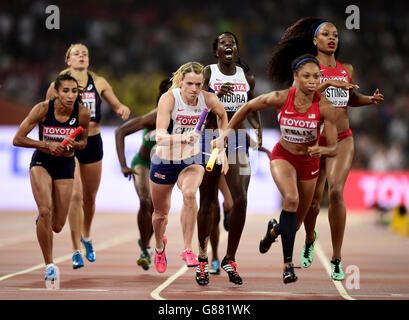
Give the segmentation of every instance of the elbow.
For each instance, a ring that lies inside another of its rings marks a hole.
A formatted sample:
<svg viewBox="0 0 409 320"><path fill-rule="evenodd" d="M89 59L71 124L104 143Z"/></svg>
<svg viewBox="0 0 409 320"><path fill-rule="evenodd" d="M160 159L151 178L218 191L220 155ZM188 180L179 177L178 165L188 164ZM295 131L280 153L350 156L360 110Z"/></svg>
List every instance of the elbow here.
<svg viewBox="0 0 409 320"><path fill-rule="evenodd" d="M14 147L15 145L16 147L21 146L20 139L18 137L14 137L12 142Z"/></svg>
<svg viewBox="0 0 409 320"><path fill-rule="evenodd" d="M338 151L338 143L335 143L335 144L331 146L330 151L328 155L330 157L335 157L337 155Z"/></svg>
<svg viewBox="0 0 409 320"><path fill-rule="evenodd" d="M115 131L115 136L116 140L121 139L125 138L124 137L123 129L122 131L121 128L117 128Z"/></svg>
<svg viewBox="0 0 409 320"><path fill-rule="evenodd" d="M156 135L156 144L159 145L164 145L165 138L162 134L160 135Z"/></svg>
<svg viewBox="0 0 409 320"><path fill-rule="evenodd" d="M87 144L87 142L83 142L85 143L78 144L77 148L74 149L78 150L82 150L85 149L85 148Z"/></svg>

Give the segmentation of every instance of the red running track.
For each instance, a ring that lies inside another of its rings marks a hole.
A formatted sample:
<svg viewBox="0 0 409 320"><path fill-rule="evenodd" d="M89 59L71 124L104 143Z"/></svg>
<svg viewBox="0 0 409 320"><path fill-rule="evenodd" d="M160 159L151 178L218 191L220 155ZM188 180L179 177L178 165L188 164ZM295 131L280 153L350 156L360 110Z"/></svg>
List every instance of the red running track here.
<svg viewBox="0 0 409 320"><path fill-rule="evenodd" d="M281 243L275 243L267 254L258 254L258 243L264 233L269 216L248 215L236 259L239 272L244 282L242 286L231 284L223 270L220 275L211 276L209 286L199 287L194 279L196 270L186 268L180 256L183 245L178 214L170 214L167 230L168 243L167 248L168 270L163 274L157 273L153 265L149 271L143 271L135 262L140 253L137 241L139 234L136 224L136 214L97 213L94 220L92 237L97 257L96 262L90 264L84 257L85 267L73 271L71 259L72 250L68 222L61 233L54 236L54 259L60 271L60 288L56 290L46 289L44 280L44 264L35 233L36 212L0 212L0 300L151 300L155 299L178 300L342 300L346 299L369 300L409 300L409 239L389 232L389 228L375 224L375 218L369 211L364 214L349 213L343 248L343 263L346 280L337 283L330 279L326 268L332 254L329 227L325 210L319 216L317 225L320 235L313 264L309 269L295 269L299 279L296 283L285 285L282 281L282 258ZM299 266L304 234L303 229L298 232L294 250L295 264ZM222 228L219 259L225 254L227 234ZM197 252L196 232L193 251Z"/></svg>

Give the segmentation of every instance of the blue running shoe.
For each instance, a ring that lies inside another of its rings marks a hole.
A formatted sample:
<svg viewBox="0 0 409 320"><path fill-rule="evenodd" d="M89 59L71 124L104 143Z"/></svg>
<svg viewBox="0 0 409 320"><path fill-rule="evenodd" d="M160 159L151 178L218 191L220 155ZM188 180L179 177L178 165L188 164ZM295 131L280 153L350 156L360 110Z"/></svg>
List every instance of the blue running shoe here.
<svg viewBox="0 0 409 320"><path fill-rule="evenodd" d="M211 274L219 275L220 273L220 261L217 259L213 260L212 260L211 266L210 273Z"/></svg>
<svg viewBox="0 0 409 320"><path fill-rule="evenodd" d="M74 253L72 257L73 267L73 269L77 269L83 267L84 265L84 263L80 251L79 253L78 251Z"/></svg>
<svg viewBox="0 0 409 320"><path fill-rule="evenodd" d="M50 266L46 268L45 275L45 280L48 281L56 281L57 279L57 273L54 267L55 266Z"/></svg>
<svg viewBox="0 0 409 320"><path fill-rule="evenodd" d="M83 245L85 254L86 257L89 262L93 262L96 260L96 256L95 252L93 248L92 241L85 241L81 235L81 241Z"/></svg>

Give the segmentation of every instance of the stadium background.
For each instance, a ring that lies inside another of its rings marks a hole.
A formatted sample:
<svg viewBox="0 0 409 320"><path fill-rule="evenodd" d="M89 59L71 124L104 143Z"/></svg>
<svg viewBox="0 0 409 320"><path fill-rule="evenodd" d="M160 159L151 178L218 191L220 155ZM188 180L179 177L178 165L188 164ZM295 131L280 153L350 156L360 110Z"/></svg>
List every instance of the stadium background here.
<svg viewBox="0 0 409 320"><path fill-rule="evenodd" d="M256 80L256 96L274 89L266 73L270 52L287 27L303 16L319 16L335 23L340 33L341 49L339 60L349 62L355 67L355 81L360 87L360 92L371 95L378 87L385 96L385 102L380 106L368 106L349 110L351 128L354 133L356 149L353 167L358 172L374 172L382 174L396 173L390 187L384 187L387 196L408 203L409 197L402 188L396 197L391 194L395 182L405 185L408 181L408 169L409 79L409 16L407 3L396 1L354 1L360 10L360 30L347 30L345 23L347 16L346 7L352 3L341 1L248 1L186 2L154 1L143 3L128 1L34 1L4 1L0 5L0 124L6 133L0 144L2 170L10 180L22 179L30 193L27 171L25 177L16 176L16 170L28 163L29 151L22 159L14 156L19 153L9 143L16 126L37 102L43 100L49 84L64 67L65 52L71 43L85 43L90 51L90 69L106 77L123 103L132 109L132 117L144 114L154 107L159 82L183 63L193 60L206 64L215 62L212 51L212 40L222 31L232 31L239 37L241 59L248 64ZM50 4L57 5L60 11L60 30L50 30L45 27L45 8ZM103 134L120 125L122 121L103 103ZM262 113L263 128L274 136L277 126L275 114L269 110ZM104 168L115 163L113 140L103 135L106 153ZM136 134L127 158L129 162L140 141ZM2 180L4 189L10 189L7 180ZM114 170L120 179L120 172L116 166Z"/></svg>

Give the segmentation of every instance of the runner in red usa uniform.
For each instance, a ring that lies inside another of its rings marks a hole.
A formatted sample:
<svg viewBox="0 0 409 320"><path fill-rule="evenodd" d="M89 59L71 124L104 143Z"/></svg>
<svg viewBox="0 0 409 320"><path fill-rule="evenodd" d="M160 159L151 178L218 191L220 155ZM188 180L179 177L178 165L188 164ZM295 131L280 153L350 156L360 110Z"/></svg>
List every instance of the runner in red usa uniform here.
<svg viewBox="0 0 409 320"><path fill-rule="evenodd" d="M307 53L314 55L320 64L321 82L317 90L324 93L335 109L335 119L338 136L338 152L336 156L327 158L322 157L320 163L320 172L311 206L304 222L306 233L306 240L301 255L301 264L305 269L311 265L314 255L314 247L318 237L318 233L315 229L316 219L320 211L320 203L324 191L325 181L328 180L329 207L327 212L330 225L333 251L331 262L331 277L335 280L343 280L344 276L341 261L341 251L346 222L346 209L343 197L344 186L351 168L354 152L354 141L350 127L347 106L355 107L372 104L379 105L385 99L377 88L372 96L363 95L357 91L358 86L353 83L354 75L354 69L351 64L338 62L339 45L338 32L334 24L320 18L312 17L306 17L299 20L288 28L277 45L273 49L270 61L270 76L277 85L284 85L291 84L293 80L289 66L292 60L299 55ZM325 137L321 136L320 145L326 145Z"/></svg>
<svg viewBox="0 0 409 320"><path fill-rule="evenodd" d="M269 220L266 234L260 242L259 251L265 254L277 237L281 234L284 262L283 283L295 282L297 278L292 261L293 249L296 232L301 225L310 206L319 172L319 157L324 156L334 156L337 152L334 108L324 95L320 94L316 91L319 84L320 75L319 62L311 55L304 55L294 60L292 66L294 81L294 87L280 91L274 91L260 96L243 105L229 122L227 129L222 136L214 141L213 145L222 146L231 129L235 129L246 117L249 113L273 107L278 113L281 135L280 140L272 151L270 167L273 178L283 198L283 205L279 223L274 219ZM328 146L322 146L318 145L321 123L324 123L324 129L328 142Z"/></svg>

